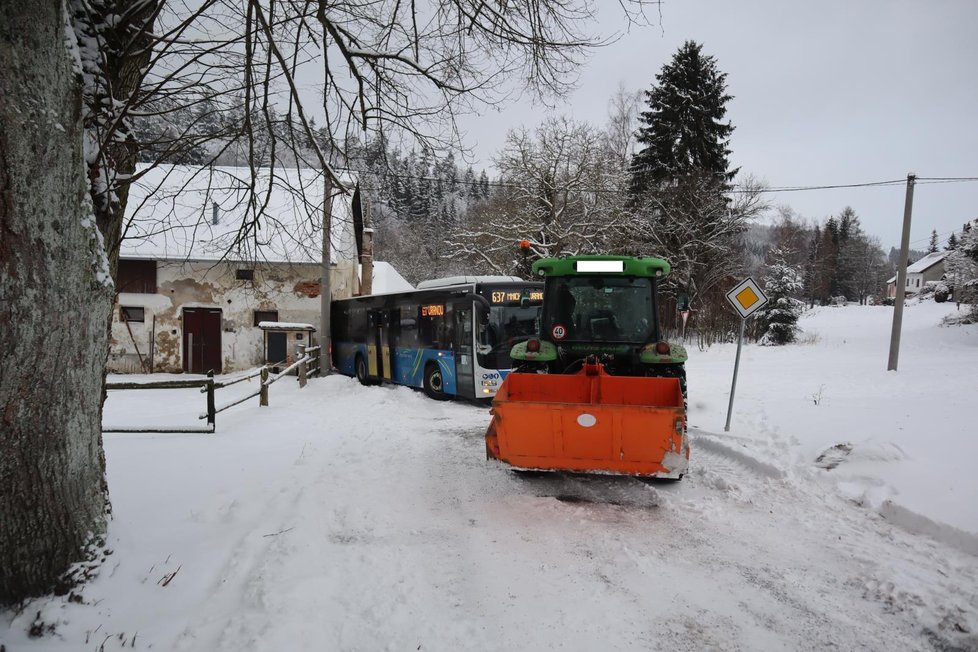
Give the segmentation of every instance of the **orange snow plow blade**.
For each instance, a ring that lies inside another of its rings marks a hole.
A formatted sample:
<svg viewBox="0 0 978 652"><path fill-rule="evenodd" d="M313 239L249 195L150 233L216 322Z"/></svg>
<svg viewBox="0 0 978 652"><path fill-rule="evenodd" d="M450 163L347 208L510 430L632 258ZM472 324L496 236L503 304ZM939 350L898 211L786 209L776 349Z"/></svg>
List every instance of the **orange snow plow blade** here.
<svg viewBox="0 0 978 652"><path fill-rule="evenodd" d="M679 380L675 378L655 378L607 375L599 364L587 364L579 373L570 375L512 373L507 376L493 402L492 421L486 434L487 457L498 459L520 469L590 472L656 477L679 478L685 473L688 463L688 448L685 438L685 409Z"/></svg>

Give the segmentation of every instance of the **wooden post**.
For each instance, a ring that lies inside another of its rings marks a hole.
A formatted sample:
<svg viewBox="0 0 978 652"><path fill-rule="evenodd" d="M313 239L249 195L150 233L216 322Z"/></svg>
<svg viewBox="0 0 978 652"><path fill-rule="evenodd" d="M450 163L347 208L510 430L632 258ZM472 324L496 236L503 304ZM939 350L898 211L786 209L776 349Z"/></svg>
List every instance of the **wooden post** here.
<svg viewBox="0 0 978 652"><path fill-rule="evenodd" d="M269 406L268 397L268 387L266 384L269 375L267 365L261 369L260 382L260 406Z"/></svg>
<svg viewBox="0 0 978 652"><path fill-rule="evenodd" d="M300 357L300 363L298 369L298 380L300 388L304 388L307 381L307 363L305 360L305 345L300 344L297 345L298 353L297 353Z"/></svg>
<svg viewBox="0 0 978 652"><path fill-rule="evenodd" d="M214 371L211 369L207 374L208 378L207 385L207 421L212 430L216 430L216 416Z"/></svg>

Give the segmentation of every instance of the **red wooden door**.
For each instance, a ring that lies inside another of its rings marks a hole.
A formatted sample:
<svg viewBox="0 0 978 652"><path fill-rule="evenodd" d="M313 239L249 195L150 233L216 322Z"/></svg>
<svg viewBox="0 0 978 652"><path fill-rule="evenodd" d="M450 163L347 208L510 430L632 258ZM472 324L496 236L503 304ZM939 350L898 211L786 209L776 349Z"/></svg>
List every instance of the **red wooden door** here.
<svg viewBox="0 0 978 652"><path fill-rule="evenodd" d="M186 308L183 311L183 347L184 351L183 366L185 372L192 373L206 373L212 370L216 373L222 373L222 358L221 333L222 313L220 309Z"/></svg>

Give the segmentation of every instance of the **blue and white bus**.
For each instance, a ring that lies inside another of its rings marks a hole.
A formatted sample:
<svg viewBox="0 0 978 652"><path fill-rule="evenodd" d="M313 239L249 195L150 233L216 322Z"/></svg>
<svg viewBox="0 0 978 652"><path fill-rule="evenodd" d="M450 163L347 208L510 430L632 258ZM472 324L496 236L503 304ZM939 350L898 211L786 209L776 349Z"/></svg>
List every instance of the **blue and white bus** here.
<svg viewBox="0 0 978 652"><path fill-rule="evenodd" d="M516 343L528 339L537 332L537 322L543 299L543 284L506 276L466 276L424 281L414 291L390 294L365 296L333 301L331 307L332 363L341 373L356 377L364 384L390 382L423 389L428 396L441 400L457 396L472 399L491 399L511 368L510 348Z"/></svg>

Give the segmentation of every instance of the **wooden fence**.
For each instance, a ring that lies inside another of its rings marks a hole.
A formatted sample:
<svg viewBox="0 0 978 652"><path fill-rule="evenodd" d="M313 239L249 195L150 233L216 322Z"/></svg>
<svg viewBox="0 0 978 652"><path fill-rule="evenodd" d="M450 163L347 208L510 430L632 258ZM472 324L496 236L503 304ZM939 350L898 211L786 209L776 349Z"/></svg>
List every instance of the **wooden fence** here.
<svg viewBox="0 0 978 652"><path fill-rule="evenodd" d="M314 375L319 375L321 370L321 346L307 347L300 345L298 355L299 359L277 374L270 374L268 364L248 374L225 381L216 380L212 370L205 379L152 381L144 383L134 382L114 382L106 383L106 391L121 390L175 389L199 387L202 394L206 394L206 411L201 413L197 419L207 421L207 427L175 427L167 428L145 427L119 427L102 429L107 433L213 433L216 429L216 414L258 396L260 406L269 406L269 387L292 371L297 369L297 378L300 388L305 387L308 377ZM260 377L260 382L257 390L242 397L237 398L218 407L216 403L216 391L256 377Z"/></svg>

